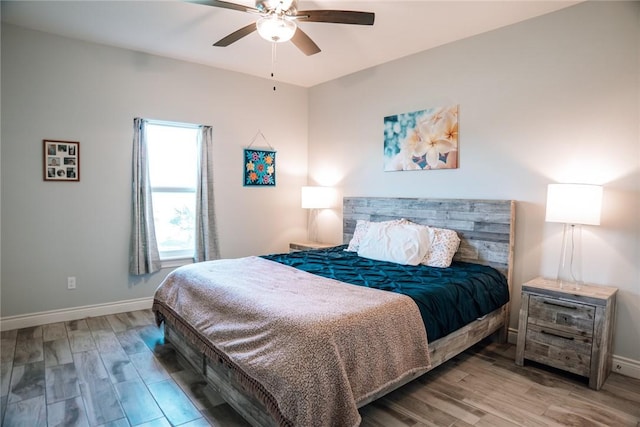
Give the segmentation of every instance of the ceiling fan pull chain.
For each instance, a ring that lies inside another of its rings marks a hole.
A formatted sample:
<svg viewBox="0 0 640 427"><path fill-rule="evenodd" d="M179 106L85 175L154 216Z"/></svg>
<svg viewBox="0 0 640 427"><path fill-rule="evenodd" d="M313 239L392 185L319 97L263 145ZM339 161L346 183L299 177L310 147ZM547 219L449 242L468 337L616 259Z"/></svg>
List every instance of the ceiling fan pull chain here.
<svg viewBox="0 0 640 427"><path fill-rule="evenodd" d="M273 42L272 43L272 54L271 63L272 61L271 68L271 77L274 83L273 90L274 91L276 91L275 78L275 71L276 57L276 53L277 43Z"/></svg>

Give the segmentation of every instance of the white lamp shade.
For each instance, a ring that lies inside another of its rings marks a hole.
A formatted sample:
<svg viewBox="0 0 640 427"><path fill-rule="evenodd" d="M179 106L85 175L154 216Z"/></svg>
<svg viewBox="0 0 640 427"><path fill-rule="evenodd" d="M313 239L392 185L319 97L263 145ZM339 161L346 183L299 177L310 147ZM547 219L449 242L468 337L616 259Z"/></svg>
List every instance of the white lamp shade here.
<svg viewBox="0 0 640 427"><path fill-rule="evenodd" d="M324 209L333 207L335 200L335 196L334 189L330 187L312 186L303 186L301 193L301 207L307 209Z"/></svg>
<svg viewBox="0 0 640 427"><path fill-rule="evenodd" d="M295 33L297 28L296 24L291 20L274 15L268 15L270 16L263 17L257 20L256 24L259 35L267 41L279 43L289 41Z"/></svg>
<svg viewBox="0 0 640 427"><path fill-rule="evenodd" d="M579 184L548 184L546 211L546 221L570 224L599 225L600 223L602 200L602 187L597 185Z"/></svg>

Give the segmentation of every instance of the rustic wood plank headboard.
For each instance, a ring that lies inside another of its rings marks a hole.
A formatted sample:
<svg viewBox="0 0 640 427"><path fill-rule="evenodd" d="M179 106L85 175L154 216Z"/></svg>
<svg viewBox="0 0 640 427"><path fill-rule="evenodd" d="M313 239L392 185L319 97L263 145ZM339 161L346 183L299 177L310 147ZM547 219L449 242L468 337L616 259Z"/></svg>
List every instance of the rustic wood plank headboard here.
<svg viewBox="0 0 640 427"><path fill-rule="evenodd" d="M490 265L504 273L511 287L514 238L515 201L510 200L485 200L369 197L344 197L343 202L343 242L348 243L352 237L358 218L375 222L403 218L419 224L455 230L462 241L454 259L462 261Z"/></svg>

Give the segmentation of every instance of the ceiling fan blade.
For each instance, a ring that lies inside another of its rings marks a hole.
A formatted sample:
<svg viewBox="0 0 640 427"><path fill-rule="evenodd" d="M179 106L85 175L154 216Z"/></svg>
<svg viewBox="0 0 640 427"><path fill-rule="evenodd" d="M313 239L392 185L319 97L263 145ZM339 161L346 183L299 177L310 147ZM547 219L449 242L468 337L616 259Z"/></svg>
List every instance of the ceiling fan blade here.
<svg viewBox="0 0 640 427"><path fill-rule="evenodd" d="M252 32L256 31L257 27L255 22L254 22L228 35L215 43L213 46L220 47L225 47L252 33Z"/></svg>
<svg viewBox="0 0 640 427"><path fill-rule="evenodd" d="M224 1L212 0L186 0L187 2L205 5L222 8L230 9L245 12L256 13L260 12L255 8L251 7L234 3Z"/></svg>
<svg viewBox="0 0 640 427"><path fill-rule="evenodd" d="M307 34L298 27L295 32L293 38L291 39L292 43L306 55L310 56L320 52L320 49Z"/></svg>
<svg viewBox="0 0 640 427"><path fill-rule="evenodd" d="M351 11L333 10L306 10L304 11L298 11L296 17L298 20L310 22L321 22L345 24L370 25L374 25L375 14L370 12Z"/></svg>

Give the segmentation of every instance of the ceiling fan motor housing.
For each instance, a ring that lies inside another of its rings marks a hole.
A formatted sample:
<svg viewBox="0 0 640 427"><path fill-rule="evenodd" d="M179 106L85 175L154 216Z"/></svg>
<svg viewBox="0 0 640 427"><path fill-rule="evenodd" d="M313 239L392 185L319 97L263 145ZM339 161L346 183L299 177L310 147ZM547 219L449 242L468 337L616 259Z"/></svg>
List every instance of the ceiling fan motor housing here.
<svg viewBox="0 0 640 427"><path fill-rule="evenodd" d="M256 9L263 13L270 13L274 12L280 14L285 14L290 16L296 14L297 8L297 0L256 0L255 5Z"/></svg>

